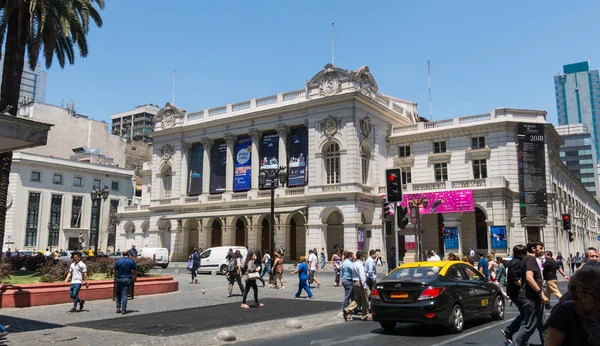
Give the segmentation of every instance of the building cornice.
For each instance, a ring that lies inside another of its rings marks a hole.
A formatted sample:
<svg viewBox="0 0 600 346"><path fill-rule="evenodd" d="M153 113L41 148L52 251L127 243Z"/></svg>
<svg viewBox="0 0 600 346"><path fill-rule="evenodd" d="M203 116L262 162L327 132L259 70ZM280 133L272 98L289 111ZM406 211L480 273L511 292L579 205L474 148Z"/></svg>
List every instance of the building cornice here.
<svg viewBox="0 0 600 346"><path fill-rule="evenodd" d="M100 165L77 161L28 153L20 152L13 152L13 163L15 164L19 163L37 165L46 165L56 169L83 170L88 171L92 171L100 173L117 175L130 176L134 176L134 170L109 166Z"/></svg>

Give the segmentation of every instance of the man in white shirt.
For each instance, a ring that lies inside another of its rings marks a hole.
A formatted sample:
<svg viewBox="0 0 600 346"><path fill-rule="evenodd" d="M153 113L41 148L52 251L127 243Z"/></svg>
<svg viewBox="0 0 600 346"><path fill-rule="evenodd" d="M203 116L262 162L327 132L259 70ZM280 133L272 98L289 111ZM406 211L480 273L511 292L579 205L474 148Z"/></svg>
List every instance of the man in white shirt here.
<svg viewBox="0 0 600 346"><path fill-rule="evenodd" d="M368 287L366 283L366 278L364 266L362 259L362 251L357 251L356 256L356 260L354 263L354 268L352 272L352 277L355 297L353 301L344 309L343 314L344 319L347 321L352 311L360 306L362 310L362 321L370 321L373 319L368 317L368 300L367 293Z"/></svg>
<svg viewBox="0 0 600 346"><path fill-rule="evenodd" d="M473 248L470 248L469 255L471 258L475 258L475 252Z"/></svg>
<svg viewBox="0 0 600 346"><path fill-rule="evenodd" d="M73 254L73 261L70 266L65 282L71 281L70 290L69 289L70 298L74 300L73 307L69 312L76 312L77 304L79 304L79 311L82 311L85 301L86 300L80 300L78 296L82 283L85 283L86 287L88 287L87 276L87 267L85 263L81 262L81 255L78 251Z"/></svg>
<svg viewBox="0 0 600 346"><path fill-rule="evenodd" d="M308 280L309 286L313 281L317 283L317 288L321 287L320 286L320 282L314 276L315 271L320 272L320 269L318 265L318 260L316 247L313 251L309 251L310 253L309 258L308 260L310 265L309 270L309 276Z"/></svg>
<svg viewBox="0 0 600 346"><path fill-rule="evenodd" d="M372 291L374 286L376 282L377 275L376 270L376 264L375 260L377 257L376 251L374 250L370 250L369 255L370 255L365 262L365 269L366 283L369 288L370 291Z"/></svg>
<svg viewBox="0 0 600 346"><path fill-rule="evenodd" d="M435 250L429 250L428 253L428 261L441 261L441 258L436 254Z"/></svg>

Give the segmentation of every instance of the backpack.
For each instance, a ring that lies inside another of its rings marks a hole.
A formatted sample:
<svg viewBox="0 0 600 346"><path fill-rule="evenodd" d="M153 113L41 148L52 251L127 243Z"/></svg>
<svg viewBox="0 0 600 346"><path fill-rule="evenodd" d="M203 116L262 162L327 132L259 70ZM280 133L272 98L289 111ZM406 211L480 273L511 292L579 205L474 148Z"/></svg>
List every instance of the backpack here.
<svg viewBox="0 0 600 346"><path fill-rule="evenodd" d="M237 259L236 257L232 257L231 259L230 257L228 264L227 263L227 268L228 272L237 272Z"/></svg>

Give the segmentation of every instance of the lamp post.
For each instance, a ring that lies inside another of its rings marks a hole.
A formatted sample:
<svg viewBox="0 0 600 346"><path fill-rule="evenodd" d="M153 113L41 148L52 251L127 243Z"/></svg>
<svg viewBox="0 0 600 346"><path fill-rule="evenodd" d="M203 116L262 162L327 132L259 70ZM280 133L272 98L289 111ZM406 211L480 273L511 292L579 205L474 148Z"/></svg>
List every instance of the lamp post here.
<svg viewBox="0 0 600 346"><path fill-rule="evenodd" d="M90 232L90 242L94 247L94 255L97 256L98 248L99 229L100 223L100 218L101 202L107 199L109 195L109 191L108 186L103 186L105 187L101 189L94 187L91 193L90 192L92 203L92 214Z"/></svg>
<svg viewBox="0 0 600 346"><path fill-rule="evenodd" d="M423 261L422 252L422 242L420 228L420 207L422 204L423 208L427 208L429 202L427 198L425 198L409 200L409 207L411 210L411 215L414 215L416 219L416 228L417 250L417 257L419 261Z"/></svg>
<svg viewBox="0 0 600 346"><path fill-rule="evenodd" d="M268 180L270 181L271 199L270 226L270 247L269 252L274 252L275 248L275 235L274 222L275 214L274 209L275 201L274 203L275 182L277 181L283 187L287 182L287 174L285 166L281 166L276 169L264 169L260 170L259 179L259 184L261 188L264 188Z"/></svg>

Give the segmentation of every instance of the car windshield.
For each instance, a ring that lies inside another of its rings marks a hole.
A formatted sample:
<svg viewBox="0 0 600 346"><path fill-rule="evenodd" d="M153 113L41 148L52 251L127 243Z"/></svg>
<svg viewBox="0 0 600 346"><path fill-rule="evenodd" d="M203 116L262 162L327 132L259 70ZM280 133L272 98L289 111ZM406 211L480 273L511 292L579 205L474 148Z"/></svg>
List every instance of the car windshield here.
<svg viewBox="0 0 600 346"><path fill-rule="evenodd" d="M424 282L429 282L433 281L438 278L438 274L442 267L435 267L417 267L397 268L386 277L393 280L405 281Z"/></svg>
<svg viewBox="0 0 600 346"><path fill-rule="evenodd" d="M122 252L114 252L113 251L112 256L122 256Z"/></svg>

